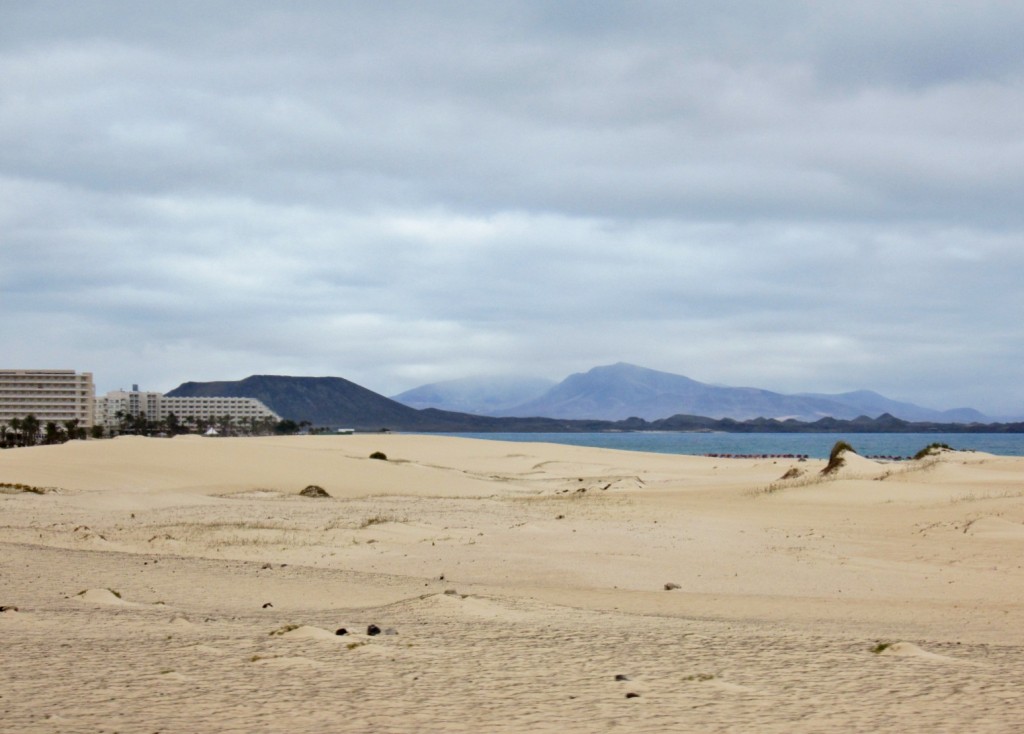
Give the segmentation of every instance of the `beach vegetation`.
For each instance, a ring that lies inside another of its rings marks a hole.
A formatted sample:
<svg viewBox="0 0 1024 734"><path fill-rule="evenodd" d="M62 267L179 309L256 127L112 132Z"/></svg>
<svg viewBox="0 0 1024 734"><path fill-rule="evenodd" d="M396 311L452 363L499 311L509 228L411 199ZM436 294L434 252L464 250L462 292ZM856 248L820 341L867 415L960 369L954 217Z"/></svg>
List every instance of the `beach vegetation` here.
<svg viewBox="0 0 1024 734"><path fill-rule="evenodd" d="M364 529L376 525L390 523L397 523L406 522L407 520L394 515L377 513L378 514L364 518L358 526L359 529Z"/></svg>
<svg viewBox="0 0 1024 734"><path fill-rule="evenodd" d="M847 452L856 453L852 446L844 440L839 440L833 446L830 452L829 460L821 472L822 475L829 475L833 474L846 463L843 455Z"/></svg>
<svg viewBox="0 0 1024 734"><path fill-rule="evenodd" d="M879 641L872 647L871 651L876 654L879 654L891 647L895 643Z"/></svg>
<svg viewBox="0 0 1024 734"><path fill-rule="evenodd" d="M281 636L287 633L295 630L299 628L299 625L293 624L288 624L271 631L269 634L271 636Z"/></svg>
<svg viewBox="0 0 1024 734"><path fill-rule="evenodd" d="M305 497L322 498L329 498L330 496L328 492L322 487L318 485L309 485L299 492L300 495Z"/></svg>
<svg viewBox="0 0 1024 734"><path fill-rule="evenodd" d="M56 491L53 487L43 487L18 483L14 483L0 482L0 491L7 493L15 493L20 492L37 494L41 495L50 493Z"/></svg>
<svg viewBox="0 0 1024 734"><path fill-rule="evenodd" d="M913 457L914 460L920 460L929 456L941 453L943 451L949 451L953 450L948 444L937 442L933 442L918 451Z"/></svg>

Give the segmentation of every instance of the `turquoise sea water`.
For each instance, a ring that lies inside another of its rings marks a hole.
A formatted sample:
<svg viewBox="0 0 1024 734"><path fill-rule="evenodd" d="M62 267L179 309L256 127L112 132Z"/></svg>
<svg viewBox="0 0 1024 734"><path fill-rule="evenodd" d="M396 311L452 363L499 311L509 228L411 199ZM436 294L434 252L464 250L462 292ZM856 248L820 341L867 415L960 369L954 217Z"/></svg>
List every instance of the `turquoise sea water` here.
<svg viewBox="0 0 1024 734"><path fill-rule="evenodd" d="M460 433L442 434L462 437L519 442L541 442L661 453L695 455L720 454L747 455L805 455L815 458L827 458L834 443L841 439L847 441L862 456L910 457L922 448L934 442L944 443L955 449L981 451L999 455L1024 456L1024 434L961 434L929 433L911 434L877 433L828 434L818 433L767 434L644 432L629 433Z"/></svg>

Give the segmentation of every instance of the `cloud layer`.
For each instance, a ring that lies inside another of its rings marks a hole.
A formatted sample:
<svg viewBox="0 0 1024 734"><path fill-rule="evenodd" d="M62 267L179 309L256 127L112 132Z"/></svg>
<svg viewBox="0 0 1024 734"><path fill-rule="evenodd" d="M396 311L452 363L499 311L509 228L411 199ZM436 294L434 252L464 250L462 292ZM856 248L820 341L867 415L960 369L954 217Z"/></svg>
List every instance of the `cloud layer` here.
<svg viewBox="0 0 1024 734"><path fill-rule="evenodd" d="M996 415L1024 414L1024 322L1018 284L1024 274L1024 56L1017 36L1024 10L1011 4L855 3L504 3L3 3L0 62L0 329L5 367L71 367L94 372L101 391L137 382L164 391L187 379L235 379L254 373L333 374L388 394L432 380L484 373L519 373L554 377L620 359L713 382L798 391L836 391L866 387L938 408L970 405Z"/></svg>

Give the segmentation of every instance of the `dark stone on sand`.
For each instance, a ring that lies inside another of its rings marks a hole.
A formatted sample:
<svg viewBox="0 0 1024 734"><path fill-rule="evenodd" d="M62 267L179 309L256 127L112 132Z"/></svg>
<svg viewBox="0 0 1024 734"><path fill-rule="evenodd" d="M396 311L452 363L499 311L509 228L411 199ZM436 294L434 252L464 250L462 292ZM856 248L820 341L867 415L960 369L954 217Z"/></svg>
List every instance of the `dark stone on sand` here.
<svg viewBox="0 0 1024 734"><path fill-rule="evenodd" d="M640 697L640 694L635 692L628 692L624 695L627 699Z"/></svg>
<svg viewBox="0 0 1024 734"><path fill-rule="evenodd" d="M338 636L344 636L348 634L348 632L346 628L340 628L336 630L335 634Z"/></svg>
<svg viewBox="0 0 1024 734"><path fill-rule="evenodd" d="M380 451L376 451L370 454L369 458L379 460L387 461L387 455Z"/></svg>
<svg viewBox="0 0 1024 734"><path fill-rule="evenodd" d="M266 604L265 602L262 606L263 609L271 608L273 607L272 603L268 602Z"/></svg>
<svg viewBox="0 0 1024 734"><path fill-rule="evenodd" d="M627 681L631 680L629 676L624 674L618 674L614 677L615 681Z"/></svg>
<svg viewBox="0 0 1024 734"><path fill-rule="evenodd" d="M330 496L323 488L317 485L309 485L299 492L300 495L305 497L320 498L329 498Z"/></svg>
<svg viewBox="0 0 1024 734"><path fill-rule="evenodd" d="M676 590L682 587L678 584L670 582L663 585L666 591Z"/></svg>
<svg viewBox="0 0 1024 734"><path fill-rule="evenodd" d="M16 612L19 611L17 606L0 606L0 613L10 611Z"/></svg>
<svg viewBox="0 0 1024 734"><path fill-rule="evenodd" d="M455 589L446 589L444 592L445 595L455 596L459 595L458 591Z"/></svg>
<svg viewBox="0 0 1024 734"><path fill-rule="evenodd" d="M380 628L374 624L370 624L367 629L367 635L371 636L375 636L380 634L381 632Z"/></svg>

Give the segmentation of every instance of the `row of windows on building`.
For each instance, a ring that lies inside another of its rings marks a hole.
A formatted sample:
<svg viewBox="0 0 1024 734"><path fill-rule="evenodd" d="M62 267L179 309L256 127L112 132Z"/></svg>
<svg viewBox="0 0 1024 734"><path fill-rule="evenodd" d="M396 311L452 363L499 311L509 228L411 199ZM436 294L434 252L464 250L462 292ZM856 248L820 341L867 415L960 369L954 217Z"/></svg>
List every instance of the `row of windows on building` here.
<svg viewBox="0 0 1024 734"><path fill-rule="evenodd" d="M264 419L281 420L279 416L259 400L252 398L183 398L168 397L156 392L141 392L134 386L132 391L114 391L96 399L91 373L77 373L72 370L0 370L0 423L8 424L12 418L22 418L30 413L42 422L76 420L84 427L95 425L114 427L126 417L137 418L144 413L149 420L166 420L171 413L182 419L222 419L226 414L235 419Z"/></svg>

